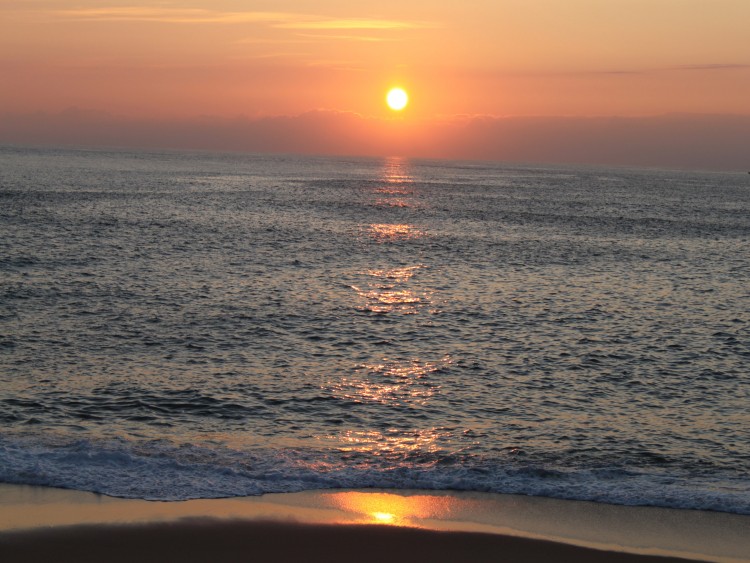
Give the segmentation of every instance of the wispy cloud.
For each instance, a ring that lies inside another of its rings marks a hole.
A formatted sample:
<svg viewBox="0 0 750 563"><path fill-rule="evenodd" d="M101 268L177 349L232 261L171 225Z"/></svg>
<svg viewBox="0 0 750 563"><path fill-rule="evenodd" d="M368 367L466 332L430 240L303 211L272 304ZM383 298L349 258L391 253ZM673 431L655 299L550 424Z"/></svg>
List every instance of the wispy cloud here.
<svg viewBox="0 0 750 563"><path fill-rule="evenodd" d="M279 12L259 12L255 11L243 12L226 12L202 9L159 8L143 6L130 6L128 7L109 7L59 10L54 14L70 19L89 21L135 21L182 24L199 23L278 23L288 20L295 20L300 16Z"/></svg>
<svg viewBox="0 0 750 563"><path fill-rule="evenodd" d="M346 41L369 42L395 42L400 40L395 37L381 37L370 35L342 34L309 34L299 33L289 37L280 38L276 37L246 37L238 40L234 43L241 45L288 45L317 43L323 41Z"/></svg>
<svg viewBox="0 0 750 563"><path fill-rule="evenodd" d="M275 52L271 53L265 53L250 55L248 55L244 58L257 60L280 59L289 58L294 60L298 60L305 57L308 54L305 52Z"/></svg>
<svg viewBox="0 0 750 563"><path fill-rule="evenodd" d="M368 19L370 18L358 19L322 19L307 21L294 21L275 24L274 27L286 29L315 30L394 30L417 29L430 27L434 27L433 25L420 22L414 22L380 19Z"/></svg>
<svg viewBox="0 0 750 563"><path fill-rule="evenodd" d="M671 68L667 70L682 70L686 71L697 70L737 70L750 69L750 64L722 63L716 64L685 65Z"/></svg>
<svg viewBox="0 0 750 563"><path fill-rule="evenodd" d="M714 64L705 64L683 65L669 67L653 68L649 68L637 70L617 70L599 71L595 74L649 74L665 72L702 71L712 71L739 70L750 69L750 64L726 63L718 63Z"/></svg>
<svg viewBox="0 0 750 563"><path fill-rule="evenodd" d="M305 38L301 36L297 36L293 37L278 38L260 37L246 37L236 40L235 43L239 45L259 45L263 46L270 45L289 45L308 44L314 42L314 38Z"/></svg>
<svg viewBox="0 0 750 563"><path fill-rule="evenodd" d="M750 70L750 64L740 63L718 63L714 64L679 65L680 66L619 69L615 68L605 69L581 70L566 70L556 71L526 72L514 73L524 75L559 76L576 76L585 77L608 76L626 76L640 75L644 76L664 73L706 71L727 71Z"/></svg>
<svg viewBox="0 0 750 563"><path fill-rule="evenodd" d="M328 34L297 34L297 37L307 38L309 40L326 40L324 41L333 40L350 41L373 42L391 42L398 41L398 39L393 37L381 37L369 35L339 34L334 35Z"/></svg>
<svg viewBox="0 0 750 563"><path fill-rule="evenodd" d="M428 23L375 18L327 18L306 14L282 12L248 11L222 11L206 9L191 9L144 6L121 6L57 10L53 12L55 16L77 21L116 22L133 21L178 24L228 24L257 23L266 24L277 29L305 30L403 30L436 27ZM377 38L357 38L361 40L380 40Z"/></svg>
<svg viewBox="0 0 750 563"><path fill-rule="evenodd" d="M364 68L359 67L348 61L334 60L322 60L314 60L307 63L307 66L313 68L324 68L332 70L340 71L361 72L365 72Z"/></svg>

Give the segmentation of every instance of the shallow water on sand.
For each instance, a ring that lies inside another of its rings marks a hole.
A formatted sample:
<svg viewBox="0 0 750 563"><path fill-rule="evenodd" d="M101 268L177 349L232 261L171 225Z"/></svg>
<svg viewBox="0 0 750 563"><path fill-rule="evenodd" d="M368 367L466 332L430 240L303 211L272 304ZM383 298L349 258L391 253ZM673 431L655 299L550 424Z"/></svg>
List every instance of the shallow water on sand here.
<svg viewBox="0 0 750 563"><path fill-rule="evenodd" d="M132 497L169 499L242 495L325 487L453 488L750 513L749 369L750 351L750 178L746 175L421 161L18 149L4 148L0 158L0 481L54 485Z"/></svg>

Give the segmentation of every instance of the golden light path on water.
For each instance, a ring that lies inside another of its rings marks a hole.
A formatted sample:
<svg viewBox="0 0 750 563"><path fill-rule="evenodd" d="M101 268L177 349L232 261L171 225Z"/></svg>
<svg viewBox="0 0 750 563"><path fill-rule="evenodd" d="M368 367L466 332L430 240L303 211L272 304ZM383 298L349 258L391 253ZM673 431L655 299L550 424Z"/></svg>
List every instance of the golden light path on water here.
<svg viewBox="0 0 750 563"><path fill-rule="evenodd" d="M403 454L436 452L439 448L437 441L448 436L448 432L437 428L404 430L393 428L387 431L344 431L336 437L341 451L365 453L375 457L385 457L402 458Z"/></svg>
<svg viewBox="0 0 750 563"><path fill-rule="evenodd" d="M389 183L409 183L413 182L413 178L409 173L407 169L407 159L400 157L390 157L384 162L383 181Z"/></svg>
<svg viewBox="0 0 750 563"><path fill-rule="evenodd" d="M396 180L387 180L385 185L378 187L373 191L378 195L374 202L375 207L388 208L416 208L420 207L419 201L414 197L414 191L395 184Z"/></svg>
<svg viewBox="0 0 750 563"><path fill-rule="evenodd" d="M368 288L352 287L366 302L363 309L378 313L399 312L403 314L417 314L419 305L430 303L430 292L418 292L411 289L396 287L393 282L403 283L409 281L418 269L427 267L421 264L411 266L403 266L390 269L369 269L367 275L377 279ZM399 159L393 159L386 162L382 181L387 185L376 188L374 192L389 195L375 200L375 205L383 207L414 207L411 198L397 197L393 196L413 195L410 191L403 189L400 185L412 181L405 169L405 163ZM384 244L424 237L426 233L414 225L404 224L374 223L367 227L369 236L377 242Z"/></svg>
<svg viewBox="0 0 750 563"><path fill-rule="evenodd" d="M391 242L397 240L410 239L419 238L425 236L425 232L412 225L406 224L372 224L368 227L370 236L378 242L383 243Z"/></svg>
<svg viewBox="0 0 750 563"><path fill-rule="evenodd" d="M367 273L369 275L399 282L405 282L411 279L415 275L416 271L427 266L421 265L401 267L386 270L380 269L376 269L368 270Z"/></svg>
<svg viewBox="0 0 750 563"><path fill-rule="evenodd" d="M357 309L382 314L395 312L403 314L417 314L422 306L431 304L431 291L418 291L403 286L413 278L417 270L427 267L423 265L419 264L413 266L401 267L386 270L382 269L371 269L363 272L368 278L367 287L351 286L365 302Z"/></svg>
<svg viewBox="0 0 750 563"><path fill-rule="evenodd" d="M440 392L441 386L435 375L453 362L452 358L445 353L433 358L377 358L355 365L350 372L329 380L326 391L337 398L355 403L372 403L396 408L427 405ZM355 308L364 313L383 315L429 315L439 313L432 305L432 291L419 282L419 273L429 269L428 265L417 263L409 265L394 265L390 267L371 267L357 274L364 277L364 284L350 286L361 301ZM428 454L439 450L438 442L449 435L439 428L406 428L395 426L386 430L366 428L351 428L320 439L336 443L341 451L363 453L373 456L390 458L396 465L408 454ZM380 185L372 190L375 206L415 208L413 191L406 161L397 157L385 161ZM407 513L426 514L424 505L415 512L403 497L388 495L377 496L377 500L365 495L346 494L330 496L354 510L369 514L374 523L397 523L405 518ZM364 227L370 240L380 244L400 244L428 235L425 231L410 223L373 223Z"/></svg>
<svg viewBox="0 0 750 563"><path fill-rule="evenodd" d="M406 199L398 198L380 198L375 201L375 205L379 207L384 207L405 208L416 207L413 203Z"/></svg>
<svg viewBox="0 0 750 563"><path fill-rule="evenodd" d="M418 360L404 361L394 361L384 358L383 363L371 364L363 364L356 366L352 375L343 377L330 385L329 390L336 398L348 400L357 403L375 403L394 406L424 406L440 389L439 383L430 379L430 375L451 363L450 357L446 357L436 362L422 362Z"/></svg>
<svg viewBox="0 0 750 563"><path fill-rule="evenodd" d="M398 309L404 314L417 314L416 305L421 303L427 299L409 290L394 291L383 288L379 288L368 291L362 290L355 286L352 286L360 297L364 298L366 303L361 309L378 313L385 313L392 312Z"/></svg>

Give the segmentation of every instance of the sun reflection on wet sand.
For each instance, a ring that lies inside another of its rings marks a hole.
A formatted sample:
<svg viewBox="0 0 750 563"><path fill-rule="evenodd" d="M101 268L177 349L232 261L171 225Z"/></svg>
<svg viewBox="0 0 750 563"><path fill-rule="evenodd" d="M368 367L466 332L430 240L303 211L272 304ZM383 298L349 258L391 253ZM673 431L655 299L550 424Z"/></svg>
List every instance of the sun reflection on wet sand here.
<svg viewBox="0 0 750 563"><path fill-rule="evenodd" d="M322 493L322 501L330 506L351 514L356 515L361 523L382 524L401 526L419 526L419 521L430 519L448 519L454 510L455 500L448 496L442 496L420 495L408 496L384 493L348 491L350 492Z"/></svg>
<svg viewBox="0 0 750 563"><path fill-rule="evenodd" d="M373 512L372 515L376 522L380 523L389 524L394 523L396 515L391 513L377 512Z"/></svg>

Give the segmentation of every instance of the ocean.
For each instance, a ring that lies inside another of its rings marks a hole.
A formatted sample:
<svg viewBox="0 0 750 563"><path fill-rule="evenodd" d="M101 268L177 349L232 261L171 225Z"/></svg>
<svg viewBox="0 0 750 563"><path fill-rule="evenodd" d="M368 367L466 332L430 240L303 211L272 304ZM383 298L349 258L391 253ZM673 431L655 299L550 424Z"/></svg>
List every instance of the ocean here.
<svg viewBox="0 0 750 563"><path fill-rule="evenodd" d="M131 498L170 500L227 497L328 488L371 488L480 491L750 514L750 176L743 174L416 160L52 149L0 148L0 482L61 487Z"/></svg>

